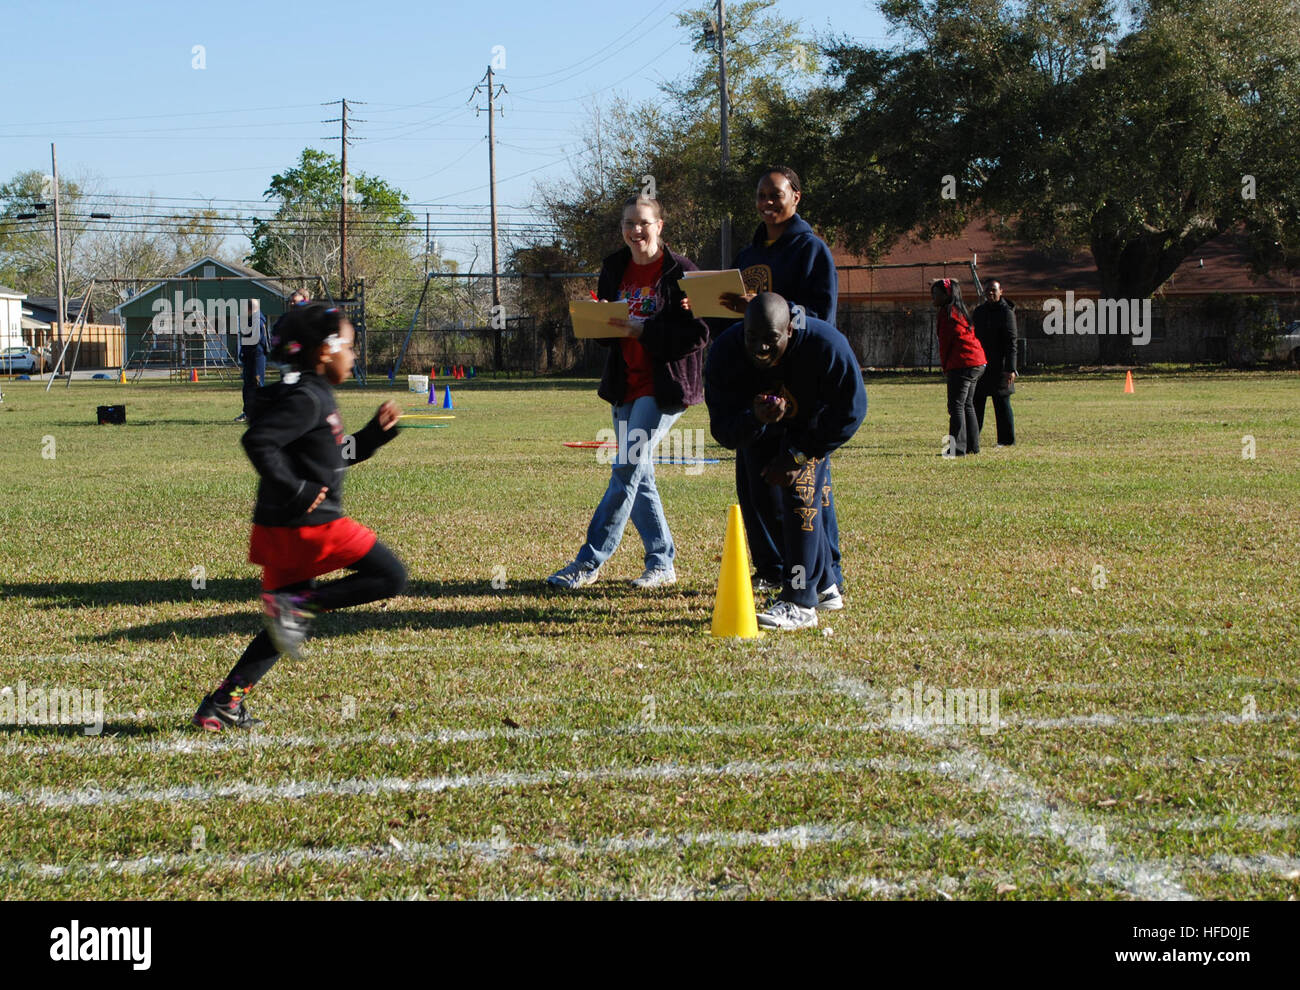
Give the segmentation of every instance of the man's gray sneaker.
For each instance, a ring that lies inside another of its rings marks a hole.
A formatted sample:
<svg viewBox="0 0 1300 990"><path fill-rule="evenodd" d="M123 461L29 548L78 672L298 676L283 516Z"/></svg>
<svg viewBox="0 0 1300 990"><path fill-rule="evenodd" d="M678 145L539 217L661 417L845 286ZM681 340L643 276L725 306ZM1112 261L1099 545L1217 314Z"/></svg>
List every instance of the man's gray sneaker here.
<svg viewBox="0 0 1300 990"><path fill-rule="evenodd" d="M802 607L792 602L778 600L767 609L757 615L757 623L759 627L787 630L816 627L818 623L816 609Z"/></svg>
<svg viewBox="0 0 1300 990"><path fill-rule="evenodd" d="M837 585L833 584L820 592L818 602L815 608L819 610L841 610L844 606L842 594L839 590Z"/></svg>

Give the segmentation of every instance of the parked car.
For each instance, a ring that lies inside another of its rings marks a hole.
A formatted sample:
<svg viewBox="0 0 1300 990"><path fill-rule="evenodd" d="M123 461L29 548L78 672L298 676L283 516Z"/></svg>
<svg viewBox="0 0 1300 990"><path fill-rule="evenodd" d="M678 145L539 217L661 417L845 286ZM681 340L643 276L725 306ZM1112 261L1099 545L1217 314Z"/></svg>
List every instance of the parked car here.
<svg viewBox="0 0 1300 990"><path fill-rule="evenodd" d="M1300 320L1292 322L1283 328L1275 337L1272 357L1277 360L1289 360L1296 365L1300 365Z"/></svg>
<svg viewBox="0 0 1300 990"><path fill-rule="evenodd" d="M25 346L12 346L0 351L0 373L14 374L25 373L34 373L40 364L40 355L35 351Z"/></svg>

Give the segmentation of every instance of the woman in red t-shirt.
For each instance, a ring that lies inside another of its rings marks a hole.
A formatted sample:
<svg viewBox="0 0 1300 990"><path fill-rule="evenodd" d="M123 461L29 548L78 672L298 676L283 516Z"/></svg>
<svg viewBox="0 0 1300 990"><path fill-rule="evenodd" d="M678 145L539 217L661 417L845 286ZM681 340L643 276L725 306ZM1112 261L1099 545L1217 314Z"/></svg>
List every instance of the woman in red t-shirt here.
<svg viewBox="0 0 1300 990"><path fill-rule="evenodd" d="M974 333L969 314L963 304L958 280L946 278L932 282L932 299L937 312L937 328L941 364L947 380L947 403L949 418L949 435L945 444L944 456L960 456L978 453L980 434L974 403L975 389L987 363L984 351Z"/></svg>
<svg viewBox="0 0 1300 990"><path fill-rule="evenodd" d="M646 589L675 584L675 549L655 483L654 461L660 441L688 406L703 400L702 371L709 331L706 323L691 316L688 303L678 284L685 271L697 270L692 261L669 250L662 240L663 212L658 199L631 197L625 204L620 225L625 248L604 259L597 289L598 299L628 301L627 336L601 341L610 349L598 394L611 404L617 450L608 487L590 522L585 541L574 560L546 579L551 586L576 589L595 582L605 561L616 551L629 518L641 537L645 549L643 573L630 583Z"/></svg>

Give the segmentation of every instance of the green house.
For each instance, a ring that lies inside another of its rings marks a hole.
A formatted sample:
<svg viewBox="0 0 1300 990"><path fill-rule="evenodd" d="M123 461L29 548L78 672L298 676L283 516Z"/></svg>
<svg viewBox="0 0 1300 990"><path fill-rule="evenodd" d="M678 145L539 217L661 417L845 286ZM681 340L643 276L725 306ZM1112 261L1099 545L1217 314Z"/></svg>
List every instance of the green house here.
<svg viewBox="0 0 1300 990"><path fill-rule="evenodd" d="M248 267L219 260L209 256L195 262L168 279L161 280L112 309L121 318L126 337L125 355L129 356L141 349L143 339L151 327L161 333L199 333L216 336L225 344L232 357L238 358L239 326L254 299L270 325L286 310L292 289Z"/></svg>

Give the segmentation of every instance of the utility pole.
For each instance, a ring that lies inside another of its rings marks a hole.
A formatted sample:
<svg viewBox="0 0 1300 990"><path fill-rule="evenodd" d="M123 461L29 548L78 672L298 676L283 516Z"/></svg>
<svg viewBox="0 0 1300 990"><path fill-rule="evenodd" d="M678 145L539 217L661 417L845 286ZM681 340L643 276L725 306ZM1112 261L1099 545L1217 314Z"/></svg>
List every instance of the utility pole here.
<svg viewBox="0 0 1300 990"><path fill-rule="evenodd" d="M485 77L488 105L485 111L489 114L488 126L490 189L490 204L493 326L494 332L494 354L496 366L500 370L502 363L502 328L498 327L496 316L502 312L500 308L499 273L498 226L496 197L495 148L494 126L495 110L494 100L506 91L503 84L498 92L494 87L494 72L490 63ZM481 82L470 99L484 88ZM484 109L476 107L476 114Z"/></svg>
<svg viewBox="0 0 1300 990"><path fill-rule="evenodd" d="M729 163L729 103L726 72L726 43L725 0L718 0L718 18L720 111L721 169L722 185L725 190ZM732 257L731 246L731 219L729 214L724 213L721 230L721 258L720 267L725 268L731 264Z"/></svg>
<svg viewBox="0 0 1300 990"><path fill-rule="evenodd" d="M341 142L340 209L339 221L340 239L340 282L339 293L341 299L347 296L347 224L348 182L347 151L350 142L358 139L349 137L348 131L351 123L364 121L348 121L349 103L356 104L362 101L351 101L343 98L337 101L330 101L321 105L341 105L341 118L331 118L322 122L340 122L341 130L338 138ZM326 140L335 140L329 136Z"/></svg>
<svg viewBox="0 0 1300 990"><path fill-rule="evenodd" d="M63 267L61 245L61 219L56 147L52 142L51 149L53 180L53 195L56 285L56 335L54 347L50 350L52 357L55 349L59 348L62 340L66 304L64 292ZM52 375L57 373L57 366L52 371Z"/></svg>

